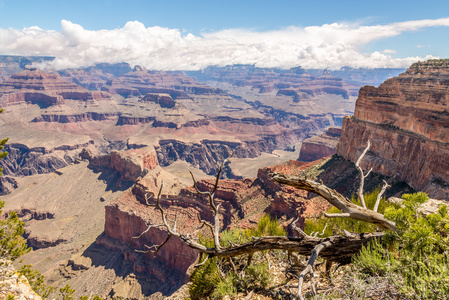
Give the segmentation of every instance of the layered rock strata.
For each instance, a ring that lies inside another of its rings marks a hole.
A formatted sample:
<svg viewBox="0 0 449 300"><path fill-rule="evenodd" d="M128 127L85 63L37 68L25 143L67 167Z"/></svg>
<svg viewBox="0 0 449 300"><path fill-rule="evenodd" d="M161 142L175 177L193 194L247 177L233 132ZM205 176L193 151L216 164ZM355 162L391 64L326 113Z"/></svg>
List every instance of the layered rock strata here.
<svg viewBox="0 0 449 300"><path fill-rule="evenodd" d="M5 149L9 154L4 159L0 160L0 165L3 169L3 173L6 175L17 176L25 176L48 173L64 167L74 162L82 150L86 147L92 146L94 142L91 140L86 143L67 145L62 145L54 147L30 147L26 145L17 143L6 144Z"/></svg>
<svg viewBox="0 0 449 300"><path fill-rule="evenodd" d="M449 199L449 115L447 107L449 103L449 60L431 60L426 62L414 63L405 73L386 81L377 88L370 86L363 87L360 91L355 110L354 116L345 118L343 123L342 136L337 150L338 154L351 161L355 162L369 140L372 145L361 165L365 168L370 168L379 173L406 181L414 189L426 192L432 197Z"/></svg>
<svg viewBox="0 0 449 300"><path fill-rule="evenodd" d="M0 105L5 106L23 103L25 102L39 105L40 107L45 108L54 105L63 103L65 99L69 99L85 101L102 99L111 97L108 93L96 91L92 92L73 83L63 79L56 73L50 73L44 72L36 68L28 68L13 75L8 79L0 84Z"/></svg>
<svg viewBox="0 0 449 300"><path fill-rule="evenodd" d="M198 253L189 248L177 238L173 238L155 255L137 253L132 249L145 250L152 248L146 248L162 243L168 234L162 227L153 227L138 240L133 240L131 248L127 246L134 237L139 235L150 225L156 225L161 223L159 211L145 205L147 199L150 204L154 204L156 196L161 186L161 179L162 173L155 168L142 178L138 179L135 185L112 203L106 206L105 229L103 234L97 239L96 243L113 251L121 251L125 260L132 264L134 274L143 281L148 282L159 281L159 286L145 292L147 296L157 291L165 295L169 294L189 279L187 272L190 265L195 262ZM311 216L328 207L327 202L317 199L311 200L307 192L274 183L269 180L268 173L275 171L284 171L296 173L310 166L312 164L292 161L284 165L260 170L257 178L236 180L221 180L216 193L216 203L220 205L220 222L224 230L228 228L244 228L255 225L260 218L266 213L278 218L282 223L297 216L301 216L299 226L304 227L304 216ZM164 182L163 193L160 202L171 222L176 214L178 230L185 234L194 232L199 224L197 220L197 216L211 223L213 218L208 203L208 199L196 193L193 187L183 188L175 193L165 194L173 190L174 186ZM214 184L214 180L199 180L196 185L200 191L212 191Z"/></svg>
<svg viewBox="0 0 449 300"><path fill-rule="evenodd" d="M13 74L18 72L25 68L25 67L30 66L35 63L40 63L51 62L55 57L37 56L20 56L4 55L0 55L0 82L4 81L9 78Z"/></svg>
<svg viewBox="0 0 449 300"><path fill-rule="evenodd" d="M139 66L135 66L133 70L115 79L108 81L105 86L102 87L103 90L122 95L124 97L130 97L151 94L158 94L165 93L175 100L179 98L189 98L189 94L204 95L225 94L220 89L211 87L205 84L196 82L191 78L180 73L170 72L171 73L165 72L149 71Z"/></svg>
<svg viewBox="0 0 449 300"><path fill-rule="evenodd" d="M321 135L306 139L302 142L301 147L300 154L298 160L301 161L312 161L317 160L324 157L332 155L336 153L336 148L340 138L341 134L341 128L329 128L326 132Z"/></svg>

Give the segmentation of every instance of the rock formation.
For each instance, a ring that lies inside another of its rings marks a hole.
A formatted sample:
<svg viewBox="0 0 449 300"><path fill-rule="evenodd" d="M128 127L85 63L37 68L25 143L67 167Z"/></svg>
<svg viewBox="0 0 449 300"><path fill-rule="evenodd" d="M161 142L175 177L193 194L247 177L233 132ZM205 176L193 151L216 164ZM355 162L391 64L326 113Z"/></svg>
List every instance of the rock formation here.
<svg viewBox="0 0 449 300"><path fill-rule="evenodd" d="M302 143L300 152L299 161L314 161L324 157L332 155L336 153L336 148L341 135L341 128L329 128L326 132L321 135L306 139Z"/></svg>
<svg viewBox="0 0 449 300"><path fill-rule="evenodd" d="M360 91L355 110L354 116L345 118L343 123L342 136L337 150L338 154L351 161L355 162L369 139L372 145L362 165L366 169L372 168L376 172L403 180L415 189L426 192L432 197L449 199L449 145L449 114L447 108L449 101L449 60L431 60L426 62L414 63L405 73L386 81L377 88L370 86L363 87Z"/></svg>
<svg viewBox="0 0 449 300"><path fill-rule="evenodd" d="M41 300L42 298L33 291L31 287L29 282L26 277L18 273L10 261L6 260L2 258L0 261L0 276L1 280L0 299L8 299L8 297L13 297L13 299L22 300Z"/></svg>
<svg viewBox="0 0 449 300"><path fill-rule="evenodd" d="M44 72L36 68L30 67L13 75L8 79L0 84L0 105L4 107L9 105L18 104L26 102L39 105L40 107L45 108L54 105L63 103L64 99L69 99L85 101L111 97L106 92L92 92L63 79L56 73L50 73Z"/></svg>
<svg viewBox="0 0 449 300"><path fill-rule="evenodd" d="M3 173L6 175L17 176L26 176L38 174L48 173L67 166L75 161L82 149L93 144L92 140L86 143L67 145L63 145L56 147L35 147L31 148L23 144L10 143L5 146L5 150L10 154L0 161L0 165L3 169Z"/></svg>
<svg viewBox="0 0 449 300"><path fill-rule="evenodd" d="M215 94L223 94L223 92L217 88L213 88L205 84L196 82L191 78L180 73L172 72L169 73L160 71L149 71L139 66L135 66L133 70L113 80L107 82L107 85L101 89L114 93L118 93L125 97L144 95L151 93L162 93L169 94L173 99L182 98L189 98L188 94L204 95Z"/></svg>
<svg viewBox="0 0 449 300"><path fill-rule="evenodd" d="M120 63L114 64L104 63L100 63L93 66L81 69L76 69L60 70L58 73L64 78L74 83L90 90L99 90L109 82L113 80L114 78L119 77L131 71L132 69L128 63Z"/></svg>
<svg viewBox="0 0 449 300"><path fill-rule="evenodd" d="M30 66L36 63L41 64L39 63L51 62L55 57L37 56L20 56L4 55L0 55L0 82L4 81L8 78L15 73L19 72L25 68L25 67Z"/></svg>

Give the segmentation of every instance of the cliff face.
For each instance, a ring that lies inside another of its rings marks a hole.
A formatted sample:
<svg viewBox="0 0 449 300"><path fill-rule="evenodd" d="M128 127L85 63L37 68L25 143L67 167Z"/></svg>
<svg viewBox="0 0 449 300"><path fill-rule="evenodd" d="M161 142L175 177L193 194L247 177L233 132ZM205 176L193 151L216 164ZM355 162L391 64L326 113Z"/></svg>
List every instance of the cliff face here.
<svg viewBox="0 0 449 300"><path fill-rule="evenodd" d="M0 84L0 103L4 106L26 102L39 105L42 109L57 104L63 103L64 99L69 99L85 101L111 97L107 92L101 92L97 91L93 92L86 89L71 82L65 80L56 73L47 73L35 68L29 68L12 75L11 77Z"/></svg>
<svg viewBox="0 0 449 300"><path fill-rule="evenodd" d="M432 197L449 199L449 113L447 107L449 103L449 62L445 60L432 60L427 62L414 64L405 73L386 81L377 88L370 86L363 87L360 91L355 110L354 117L344 119L341 139L337 150L338 154L354 163L370 139L372 146L363 162L362 166L367 169L372 168L376 172L403 180L415 189L427 192Z"/></svg>
<svg viewBox="0 0 449 300"><path fill-rule="evenodd" d="M66 166L75 161L82 149L93 144L92 140L86 143L67 145L53 147L29 147L22 144L13 143L5 145L5 150L10 154L0 161L0 165L3 169L3 173L6 175L17 176L27 176L35 174L40 174L49 173Z"/></svg>
<svg viewBox="0 0 449 300"><path fill-rule="evenodd" d="M326 132L319 136L315 136L309 139L305 139L302 143L300 153L298 160L301 161L312 161L317 160L324 157L332 155L336 153L336 147L338 143L339 139L341 135L341 128L329 128Z"/></svg>

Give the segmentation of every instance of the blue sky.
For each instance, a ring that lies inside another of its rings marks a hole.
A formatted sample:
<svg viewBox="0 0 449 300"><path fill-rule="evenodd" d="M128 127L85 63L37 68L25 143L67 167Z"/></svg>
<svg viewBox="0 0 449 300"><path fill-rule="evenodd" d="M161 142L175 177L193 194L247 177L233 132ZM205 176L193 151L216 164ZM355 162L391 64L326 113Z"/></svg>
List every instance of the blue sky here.
<svg viewBox="0 0 449 300"><path fill-rule="evenodd" d="M212 64L252 63L259 66L288 68L297 65L336 68L346 65L357 67L404 67L416 60L433 57L449 58L449 3L445 1L306 1L279 0L275 1L252 0L228 1L190 1L168 0L150 1L82 0L74 1L58 0L36 1L0 0L0 54L35 55L53 55L57 57L54 67L73 67L87 65L100 61L115 62L121 60L155 69L200 69ZM409 21L422 21L418 24L413 24Z"/></svg>

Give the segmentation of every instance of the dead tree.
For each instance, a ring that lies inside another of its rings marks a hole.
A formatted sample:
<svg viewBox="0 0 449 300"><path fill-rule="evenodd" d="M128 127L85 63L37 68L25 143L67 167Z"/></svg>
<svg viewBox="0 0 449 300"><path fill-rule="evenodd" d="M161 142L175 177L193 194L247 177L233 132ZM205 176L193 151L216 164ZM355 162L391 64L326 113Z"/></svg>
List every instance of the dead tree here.
<svg viewBox="0 0 449 300"><path fill-rule="evenodd" d="M232 154L219 166L212 191L200 191L197 186L197 182L192 174L193 185L197 193L207 197L213 218L213 223L198 218L201 225L198 229L205 226L210 229L214 242L214 247L206 247L198 242L194 233L188 234L180 234L176 228L177 224L176 217L173 221L169 221L164 210L160 204L161 187L155 204L150 204L146 198L147 205L152 206L159 210L162 218L162 224L149 225L143 233L134 239L139 238L151 228L156 227L164 227L168 233L166 240L158 245L146 246L148 251L140 251L146 253L150 252L157 253L166 242L172 237L176 237L183 241L186 245L206 255L205 260L195 266L203 265L212 256L226 258L247 254L251 255L256 252L266 250L285 250L304 255L310 255L307 265L299 276L297 297L303 300L302 289L304 278L307 274L311 274L312 293L316 293L314 278L314 265L318 255L330 262L335 262L339 264L346 264L350 262L353 255L359 252L361 248L374 238L381 238L385 233L379 232L358 234L345 231L345 235L336 235L324 238L308 235L296 226L296 220L291 224L293 229L298 233L299 237L274 236L254 237L252 241L241 244L232 244L228 247L221 247L219 234L221 228L219 220L219 211L220 205L215 202L215 195L223 168ZM359 189L359 194L361 206L355 204L338 192L327 187L321 182L317 182L304 178L276 173L270 174L271 180L279 183L288 185L317 194L339 209L342 213L334 214L325 214L326 217L332 218L337 217L350 218L375 224L382 230L396 230L395 223L387 219L377 211L381 198L389 184L385 183L378 197L373 210L368 209L363 198L363 190L364 180L369 173L365 175L359 164L370 147L369 141L367 146L356 163L357 168L361 174L362 178Z"/></svg>

